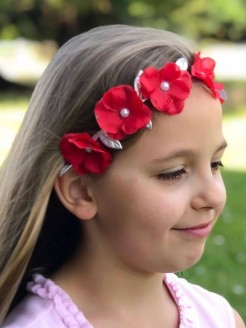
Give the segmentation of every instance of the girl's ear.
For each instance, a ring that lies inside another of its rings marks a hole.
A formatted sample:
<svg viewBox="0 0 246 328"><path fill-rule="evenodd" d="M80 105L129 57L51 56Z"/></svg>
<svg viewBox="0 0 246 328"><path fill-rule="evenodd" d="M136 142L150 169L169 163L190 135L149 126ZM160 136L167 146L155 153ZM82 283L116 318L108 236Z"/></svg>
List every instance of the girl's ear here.
<svg viewBox="0 0 246 328"><path fill-rule="evenodd" d="M65 208L77 217L82 220L88 220L92 218L96 215L97 211L96 203L94 199L92 194L92 190L90 186L91 178L87 176L77 176L70 170L65 174L61 177L57 177L57 178L54 184L54 188L59 199Z"/></svg>

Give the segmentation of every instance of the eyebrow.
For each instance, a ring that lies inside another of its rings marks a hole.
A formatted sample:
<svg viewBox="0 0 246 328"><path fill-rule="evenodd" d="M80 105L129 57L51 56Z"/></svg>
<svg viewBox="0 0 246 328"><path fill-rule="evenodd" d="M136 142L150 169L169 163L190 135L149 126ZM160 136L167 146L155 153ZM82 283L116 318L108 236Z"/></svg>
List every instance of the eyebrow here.
<svg viewBox="0 0 246 328"><path fill-rule="evenodd" d="M193 150L189 149L180 149L182 150L177 150L172 153L169 153L166 157L155 159L154 158L153 163L157 163L170 160L181 157L186 156L190 156L194 154ZM218 147L215 152L216 153L220 151L225 149L228 145L226 141L224 139L223 141Z"/></svg>

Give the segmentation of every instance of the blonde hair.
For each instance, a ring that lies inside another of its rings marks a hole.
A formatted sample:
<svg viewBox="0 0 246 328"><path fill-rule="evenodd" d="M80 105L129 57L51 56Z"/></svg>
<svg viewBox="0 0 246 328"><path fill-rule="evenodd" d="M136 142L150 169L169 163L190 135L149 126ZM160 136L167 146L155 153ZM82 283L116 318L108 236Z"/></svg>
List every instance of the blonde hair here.
<svg viewBox="0 0 246 328"><path fill-rule="evenodd" d="M118 25L96 28L73 38L64 45L57 53L47 68L37 85L31 98L29 107L11 150L1 170L0 177L0 286L0 323L2 322L17 292L32 256L34 256L36 244L47 216L47 209L50 205L54 182L63 164L63 160L59 151L59 138L66 133L86 131L92 133L99 130L93 112L95 102L99 100L104 92L113 86L121 84L133 84L134 78L139 70L149 66L161 67L166 61L175 61L183 55L192 63L193 55L182 40L172 33L155 29ZM43 228L46 235L54 232ZM59 216L60 225L64 218Z"/></svg>

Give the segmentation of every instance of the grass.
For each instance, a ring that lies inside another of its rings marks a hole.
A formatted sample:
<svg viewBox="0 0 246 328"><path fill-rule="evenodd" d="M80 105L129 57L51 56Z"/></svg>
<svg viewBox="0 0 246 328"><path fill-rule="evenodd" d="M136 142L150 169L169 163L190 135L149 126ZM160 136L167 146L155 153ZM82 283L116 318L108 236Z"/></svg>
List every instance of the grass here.
<svg viewBox="0 0 246 328"><path fill-rule="evenodd" d="M224 159L225 168L223 174L228 193L228 200L225 209L212 234L209 238L204 256L199 263L182 274L190 281L203 286L208 289L219 293L225 296L229 301L240 313L246 322L246 314L245 310L246 298L246 283L245 279L246 257L246 225L245 221L246 209L245 201L246 199L246 110L243 108L236 111L226 111L224 119L224 131L229 147L225 154ZM7 154L9 148L26 110L28 100L30 95L25 95L21 96L14 94L0 95L0 141L0 165Z"/></svg>

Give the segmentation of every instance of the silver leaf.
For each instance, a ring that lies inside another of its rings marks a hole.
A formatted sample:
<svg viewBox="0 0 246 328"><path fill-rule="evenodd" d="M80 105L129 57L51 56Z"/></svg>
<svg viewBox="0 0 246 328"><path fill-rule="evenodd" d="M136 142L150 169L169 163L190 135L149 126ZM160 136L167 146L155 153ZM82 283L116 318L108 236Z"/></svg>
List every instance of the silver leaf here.
<svg viewBox="0 0 246 328"><path fill-rule="evenodd" d="M59 175L60 177L64 175L72 166L73 165L67 164L63 166L61 170Z"/></svg>
<svg viewBox="0 0 246 328"><path fill-rule="evenodd" d="M140 70L137 75L134 81L134 88L138 95L140 96L139 83L139 79L143 72L143 70Z"/></svg>
<svg viewBox="0 0 246 328"><path fill-rule="evenodd" d="M143 102L145 102L147 99L143 97L143 96L140 91L140 86L139 81L141 74L142 76L143 70L140 70L136 77L134 81L134 88L139 97L142 101Z"/></svg>
<svg viewBox="0 0 246 328"><path fill-rule="evenodd" d="M147 129L152 129L152 121L150 119L150 121L146 126Z"/></svg>
<svg viewBox="0 0 246 328"><path fill-rule="evenodd" d="M217 90L217 91L219 94L220 98L224 101L228 100L228 97L226 92L223 88L222 90Z"/></svg>
<svg viewBox="0 0 246 328"><path fill-rule="evenodd" d="M183 70L187 70L188 66L188 62L186 58L184 57L179 58L176 62L176 65L179 66L180 69Z"/></svg>
<svg viewBox="0 0 246 328"><path fill-rule="evenodd" d="M99 137L103 144L109 148L116 149L121 149L123 148L120 142L121 141L115 140L113 139L108 136L107 134L101 133L99 136Z"/></svg>

